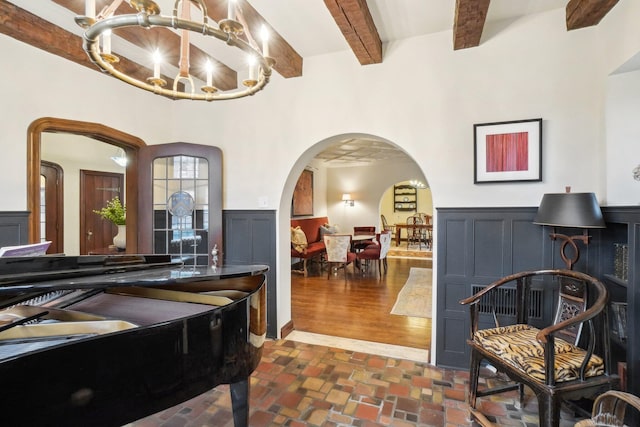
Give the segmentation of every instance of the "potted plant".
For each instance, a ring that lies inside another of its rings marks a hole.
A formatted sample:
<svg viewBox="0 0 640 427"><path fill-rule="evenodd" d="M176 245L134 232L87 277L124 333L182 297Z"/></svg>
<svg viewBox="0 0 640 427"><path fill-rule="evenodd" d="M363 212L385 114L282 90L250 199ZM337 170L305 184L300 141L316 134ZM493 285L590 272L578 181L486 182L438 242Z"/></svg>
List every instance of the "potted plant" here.
<svg viewBox="0 0 640 427"><path fill-rule="evenodd" d="M102 218L110 221L118 227L118 232L114 239L114 245L118 248L123 250L126 246L126 207L121 202L118 195L111 200L107 202L106 206L99 210L94 210L93 212L101 216Z"/></svg>

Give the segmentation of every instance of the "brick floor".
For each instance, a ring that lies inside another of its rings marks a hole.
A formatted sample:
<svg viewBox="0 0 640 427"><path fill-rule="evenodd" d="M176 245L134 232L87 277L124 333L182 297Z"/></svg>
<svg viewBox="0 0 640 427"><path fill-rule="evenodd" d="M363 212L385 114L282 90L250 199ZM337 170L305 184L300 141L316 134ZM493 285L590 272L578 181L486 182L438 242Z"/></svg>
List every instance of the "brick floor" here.
<svg viewBox="0 0 640 427"><path fill-rule="evenodd" d="M465 401L468 372L441 369L428 364L285 340L266 341L262 361L250 379L251 389L249 422L251 427L353 426L364 427L391 426L446 426L450 427L479 426L469 419L468 406ZM128 427L233 427L229 386L223 385L182 404L133 423ZM477 408L498 425L532 427L537 425L537 401L529 394L522 410L517 409L517 394L513 392L479 399ZM573 426L576 420L563 411L561 427ZM495 377L480 381L496 381Z"/></svg>

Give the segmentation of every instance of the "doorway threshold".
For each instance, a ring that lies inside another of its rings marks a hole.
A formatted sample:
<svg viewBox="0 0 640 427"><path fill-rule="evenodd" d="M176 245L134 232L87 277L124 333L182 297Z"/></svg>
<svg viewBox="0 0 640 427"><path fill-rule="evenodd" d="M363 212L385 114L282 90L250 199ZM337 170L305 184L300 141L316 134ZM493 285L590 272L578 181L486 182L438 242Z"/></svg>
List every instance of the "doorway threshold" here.
<svg viewBox="0 0 640 427"><path fill-rule="evenodd" d="M347 338L338 337L294 330L290 333L284 339L308 344L339 348L341 349L372 354L399 359L403 359L420 362L429 363L429 350L367 341Z"/></svg>

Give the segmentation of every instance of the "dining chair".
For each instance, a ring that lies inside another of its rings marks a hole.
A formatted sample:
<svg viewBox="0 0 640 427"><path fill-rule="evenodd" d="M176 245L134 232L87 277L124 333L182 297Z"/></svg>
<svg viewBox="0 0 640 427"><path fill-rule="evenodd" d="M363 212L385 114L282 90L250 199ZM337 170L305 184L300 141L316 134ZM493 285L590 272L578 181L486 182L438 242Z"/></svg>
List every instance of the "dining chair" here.
<svg viewBox="0 0 640 427"><path fill-rule="evenodd" d="M351 235L342 235L335 234L331 235L324 235L324 241L326 249L326 260L328 264L328 279L330 278L333 267L336 264L340 264L344 271L345 284L347 280L347 274L346 270L348 265L352 263L356 260L356 254L350 251L351 245Z"/></svg>
<svg viewBox="0 0 640 427"><path fill-rule="evenodd" d="M376 235L378 244L371 244L362 251L356 254L357 259L366 261L373 260L377 260L377 268L380 278L382 275L382 266L384 266L384 272L387 273L387 255L391 245L392 236L390 231L384 231Z"/></svg>
<svg viewBox="0 0 640 427"><path fill-rule="evenodd" d="M388 224L388 223L384 214L383 214L380 215L382 224L382 230L385 231L390 231L391 233L395 233L395 226L393 225Z"/></svg>
<svg viewBox="0 0 640 427"><path fill-rule="evenodd" d="M423 223L431 226L431 228L427 228L423 229L423 237L425 240L425 244L427 245L428 249L432 249L433 239L433 228L432 230L433 222L433 215L423 214Z"/></svg>
<svg viewBox="0 0 640 427"><path fill-rule="evenodd" d="M354 226L353 229L354 229L353 234L354 236L359 235L364 235L375 236L376 232L376 226ZM372 238L367 240L353 242L353 249L357 252L362 250L373 242Z"/></svg>
<svg viewBox="0 0 640 427"><path fill-rule="evenodd" d="M407 218L407 249L412 244L418 244L421 251L422 239L422 227L414 227L417 225L423 225L423 220L419 217L421 216L417 214L411 216Z"/></svg>

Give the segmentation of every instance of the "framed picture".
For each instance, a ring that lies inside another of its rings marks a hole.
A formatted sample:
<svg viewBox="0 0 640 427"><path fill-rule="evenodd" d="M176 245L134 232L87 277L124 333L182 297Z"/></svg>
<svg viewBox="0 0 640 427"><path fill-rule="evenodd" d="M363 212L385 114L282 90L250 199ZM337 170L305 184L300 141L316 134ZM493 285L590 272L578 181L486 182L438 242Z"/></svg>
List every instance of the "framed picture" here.
<svg viewBox="0 0 640 427"><path fill-rule="evenodd" d="M299 177L294 190L292 201L292 216L306 216L313 215L313 171L308 170L304 170Z"/></svg>
<svg viewBox="0 0 640 427"><path fill-rule="evenodd" d="M485 183L528 181L542 181L542 118L536 119L502 122L474 124L474 184Z"/></svg>

